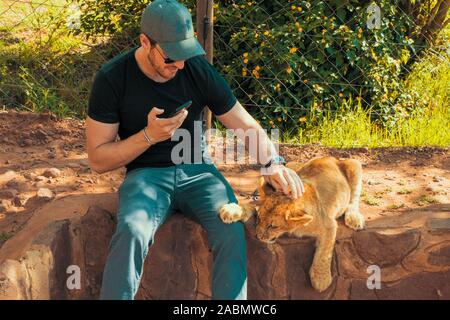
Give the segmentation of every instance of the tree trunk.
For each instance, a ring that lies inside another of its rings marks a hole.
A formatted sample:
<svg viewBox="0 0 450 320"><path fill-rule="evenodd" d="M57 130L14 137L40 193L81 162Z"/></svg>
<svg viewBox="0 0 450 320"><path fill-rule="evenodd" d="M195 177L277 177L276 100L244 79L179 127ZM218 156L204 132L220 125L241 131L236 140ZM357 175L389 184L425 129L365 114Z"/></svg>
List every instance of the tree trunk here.
<svg viewBox="0 0 450 320"><path fill-rule="evenodd" d="M434 42L438 33L445 27L449 20L446 21L446 17L450 6L450 0L440 0L433 9L431 13L428 21L423 27L421 31L420 39L421 43L429 42L432 43Z"/></svg>

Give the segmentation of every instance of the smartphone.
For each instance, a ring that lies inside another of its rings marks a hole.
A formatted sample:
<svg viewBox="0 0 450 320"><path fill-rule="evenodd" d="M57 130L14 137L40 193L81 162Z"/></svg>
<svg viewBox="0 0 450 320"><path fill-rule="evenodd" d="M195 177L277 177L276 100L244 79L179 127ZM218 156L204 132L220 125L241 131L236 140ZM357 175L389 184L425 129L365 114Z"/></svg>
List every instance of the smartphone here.
<svg viewBox="0 0 450 320"><path fill-rule="evenodd" d="M192 104L192 100L190 100L176 108L175 110L169 113L165 112L158 117L164 118L168 118L172 117L176 115L184 109L185 109L189 108Z"/></svg>

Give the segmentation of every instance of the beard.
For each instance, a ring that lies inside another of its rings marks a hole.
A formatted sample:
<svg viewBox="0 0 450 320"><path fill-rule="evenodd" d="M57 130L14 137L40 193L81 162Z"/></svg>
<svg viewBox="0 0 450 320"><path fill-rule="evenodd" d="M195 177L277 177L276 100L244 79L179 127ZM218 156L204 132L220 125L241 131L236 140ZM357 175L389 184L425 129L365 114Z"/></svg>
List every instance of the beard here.
<svg viewBox="0 0 450 320"><path fill-rule="evenodd" d="M157 74L158 79L155 81L162 80L161 82L164 82L174 78L178 69L176 67L168 68L163 66L159 66L154 63L154 58L153 60L150 53L147 54L147 59L150 66L154 69Z"/></svg>

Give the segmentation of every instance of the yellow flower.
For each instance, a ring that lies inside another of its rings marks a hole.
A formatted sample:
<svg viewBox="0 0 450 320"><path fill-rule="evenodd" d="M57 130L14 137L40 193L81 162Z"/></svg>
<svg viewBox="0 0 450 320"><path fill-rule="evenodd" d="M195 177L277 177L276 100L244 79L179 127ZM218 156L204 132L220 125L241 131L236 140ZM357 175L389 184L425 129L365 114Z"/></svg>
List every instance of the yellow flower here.
<svg viewBox="0 0 450 320"><path fill-rule="evenodd" d="M298 28L298 32L300 33L304 30L301 28L302 27Z"/></svg>
<svg viewBox="0 0 450 320"><path fill-rule="evenodd" d="M290 49L290 53L292 54L296 52L297 52L298 49L295 47L294 47Z"/></svg>
<svg viewBox="0 0 450 320"><path fill-rule="evenodd" d="M327 31L328 30L324 29L322 30L322 34L326 33Z"/></svg>
<svg viewBox="0 0 450 320"><path fill-rule="evenodd" d="M242 68L242 76L247 76L247 70L244 68Z"/></svg>
<svg viewBox="0 0 450 320"><path fill-rule="evenodd" d="M297 9L300 13L302 11L302 7L299 6Z"/></svg>
<svg viewBox="0 0 450 320"><path fill-rule="evenodd" d="M268 36L266 35L269 35L269 31L265 31L264 34L264 35Z"/></svg>
<svg viewBox="0 0 450 320"><path fill-rule="evenodd" d="M255 68L252 72L253 76L258 79L259 77L260 79L260 76L257 70Z"/></svg>
<svg viewBox="0 0 450 320"><path fill-rule="evenodd" d="M345 32L349 32L349 30L348 26L344 25L341 25L340 28L341 29Z"/></svg>
<svg viewBox="0 0 450 320"><path fill-rule="evenodd" d="M362 35L360 33L356 36L360 39L362 38Z"/></svg>
<svg viewBox="0 0 450 320"><path fill-rule="evenodd" d="M259 34L257 33L255 33L254 38L258 38L259 36Z"/></svg>
<svg viewBox="0 0 450 320"><path fill-rule="evenodd" d="M275 123L271 120L270 119L269 124L273 125Z"/></svg>
<svg viewBox="0 0 450 320"><path fill-rule="evenodd" d="M358 31L360 33L364 32L363 31L362 28L359 28Z"/></svg>
<svg viewBox="0 0 450 320"><path fill-rule="evenodd" d="M259 71L261 69L259 65L258 64L255 68L256 71Z"/></svg>
<svg viewBox="0 0 450 320"><path fill-rule="evenodd" d="M300 27L300 23L299 22L295 22L295 24L293 24L297 27Z"/></svg>
<svg viewBox="0 0 450 320"><path fill-rule="evenodd" d="M297 7L294 5L292 5L291 8L291 10L296 10Z"/></svg>
<svg viewBox="0 0 450 320"><path fill-rule="evenodd" d="M307 121L306 117L300 117L299 120L299 122L306 122Z"/></svg>
<svg viewBox="0 0 450 320"><path fill-rule="evenodd" d="M277 84L275 87L275 91L280 92L281 90L280 84Z"/></svg>
<svg viewBox="0 0 450 320"><path fill-rule="evenodd" d="M282 118L280 117L277 118L278 122L282 122Z"/></svg>
<svg viewBox="0 0 450 320"><path fill-rule="evenodd" d="M248 53L246 52L244 53L243 54L244 59L245 58L248 57Z"/></svg>
<svg viewBox="0 0 450 320"><path fill-rule="evenodd" d="M243 60L244 64L247 64L248 63L248 59L246 58Z"/></svg>
<svg viewBox="0 0 450 320"><path fill-rule="evenodd" d="M305 80L303 81L305 84L309 82L308 81L307 79L303 79Z"/></svg>
<svg viewBox="0 0 450 320"><path fill-rule="evenodd" d="M339 98L340 96L342 98L344 95L341 91L339 94Z"/></svg>
<svg viewBox="0 0 450 320"><path fill-rule="evenodd" d="M289 75L292 71L292 68L290 67L289 66L286 70L286 71Z"/></svg>

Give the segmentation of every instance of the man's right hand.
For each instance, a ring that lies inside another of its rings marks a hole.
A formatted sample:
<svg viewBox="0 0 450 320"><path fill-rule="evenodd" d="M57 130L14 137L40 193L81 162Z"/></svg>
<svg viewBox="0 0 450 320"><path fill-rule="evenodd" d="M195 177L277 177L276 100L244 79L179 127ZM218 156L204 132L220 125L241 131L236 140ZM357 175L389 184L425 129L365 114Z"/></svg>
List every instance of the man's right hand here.
<svg viewBox="0 0 450 320"><path fill-rule="evenodd" d="M156 143L166 140L171 138L177 128L179 128L187 116L189 111L183 110L176 115L170 118L158 118L157 116L163 113L165 111L154 106L149 113L148 116L147 132L150 139Z"/></svg>

